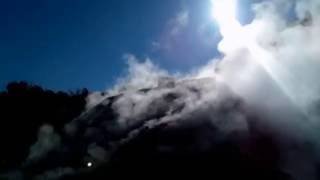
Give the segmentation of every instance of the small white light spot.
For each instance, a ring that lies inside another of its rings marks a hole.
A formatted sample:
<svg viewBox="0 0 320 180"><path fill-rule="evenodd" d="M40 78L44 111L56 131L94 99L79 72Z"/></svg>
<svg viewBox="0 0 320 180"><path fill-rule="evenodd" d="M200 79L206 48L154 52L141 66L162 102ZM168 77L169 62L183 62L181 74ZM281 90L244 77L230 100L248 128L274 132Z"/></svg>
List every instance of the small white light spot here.
<svg viewBox="0 0 320 180"><path fill-rule="evenodd" d="M87 167L92 167L93 163L92 162L88 162L87 165Z"/></svg>

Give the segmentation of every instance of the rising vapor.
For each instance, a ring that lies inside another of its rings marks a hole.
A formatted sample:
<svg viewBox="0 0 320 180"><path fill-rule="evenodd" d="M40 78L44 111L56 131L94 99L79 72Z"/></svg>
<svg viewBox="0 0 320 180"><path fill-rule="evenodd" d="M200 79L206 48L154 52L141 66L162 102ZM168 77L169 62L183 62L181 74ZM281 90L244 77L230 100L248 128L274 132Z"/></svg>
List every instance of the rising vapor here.
<svg viewBox="0 0 320 180"><path fill-rule="evenodd" d="M48 124L39 130L38 141L32 146L28 157L20 169L7 175L40 179L58 179L64 177L71 178L84 176L90 178L99 176L108 177L123 177L122 171L145 175L151 172L161 174L171 173L207 175L218 178L277 179L315 180L320 178L319 151L320 139L318 131L320 127L319 115L320 93L320 82L318 78L320 67L320 35L320 3L316 0L275 0L265 1L254 5L255 17L250 24L241 25L235 17L236 0L212 0L214 7L214 17L220 26L222 38L217 49L224 55L221 59L211 60L208 64L189 74L171 74L159 68L148 59L140 64L134 55L124 55L129 62L128 76L120 79L114 87L102 93L94 93L88 96L87 110L82 115L66 125L59 135ZM294 20L288 18L288 13L293 9L296 15ZM48 161L53 163L49 168L42 165ZM47 143L47 139L54 139L54 143Z"/></svg>

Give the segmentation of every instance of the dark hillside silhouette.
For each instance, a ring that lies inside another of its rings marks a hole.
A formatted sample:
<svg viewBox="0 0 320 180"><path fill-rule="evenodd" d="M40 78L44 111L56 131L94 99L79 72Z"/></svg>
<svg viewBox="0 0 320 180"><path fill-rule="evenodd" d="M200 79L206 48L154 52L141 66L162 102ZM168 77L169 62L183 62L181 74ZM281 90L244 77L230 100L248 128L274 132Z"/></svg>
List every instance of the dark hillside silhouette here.
<svg viewBox="0 0 320 180"><path fill-rule="evenodd" d="M28 154L30 146L36 141L39 127L44 124L51 124L57 131L63 129L63 125L75 118L84 110L86 102L85 99L89 92L87 89L78 90L75 92L64 92L60 91L56 92L45 89L39 86L30 84L26 82L13 82L8 84L6 90L0 93L0 140L1 144L0 165L0 170L5 171L22 163L26 158Z"/></svg>

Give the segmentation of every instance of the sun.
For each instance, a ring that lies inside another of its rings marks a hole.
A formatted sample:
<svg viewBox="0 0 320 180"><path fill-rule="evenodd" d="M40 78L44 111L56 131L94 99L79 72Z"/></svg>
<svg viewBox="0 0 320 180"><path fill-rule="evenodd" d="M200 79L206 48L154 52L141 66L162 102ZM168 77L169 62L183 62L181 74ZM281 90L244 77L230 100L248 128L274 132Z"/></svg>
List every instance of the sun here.
<svg viewBox="0 0 320 180"><path fill-rule="evenodd" d="M212 17L221 25L227 25L231 23L235 23L233 22L236 21L237 2L236 0L235 0L211 0L212 4L213 4L212 13Z"/></svg>
<svg viewBox="0 0 320 180"><path fill-rule="evenodd" d="M224 35L232 35L236 34L240 31L241 27L240 23L237 19L237 0L211 0L212 4L212 15L213 19L217 22L220 28L221 33Z"/></svg>
<svg viewBox="0 0 320 180"><path fill-rule="evenodd" d="M212 17L217 23L219 27L220 33L223 37L223 41L219 43L219 50L225 51L226 50L232 50L237 48L243 45L246 40L247 36L246 32L245 34L243 28L237 18L237 0L211 0L212 5L212 9L211 11Z"/></svg>

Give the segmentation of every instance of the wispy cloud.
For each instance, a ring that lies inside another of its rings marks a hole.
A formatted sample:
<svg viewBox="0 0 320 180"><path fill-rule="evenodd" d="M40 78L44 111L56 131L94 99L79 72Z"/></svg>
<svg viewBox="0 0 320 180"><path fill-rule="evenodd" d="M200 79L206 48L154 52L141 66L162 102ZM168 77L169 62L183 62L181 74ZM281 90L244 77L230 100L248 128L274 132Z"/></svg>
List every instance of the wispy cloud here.
<svg viewBox="0 0 320 180"><path fill-rule="evenodd" d="M178 35L181 31L187 27L188 27L189 23L189 11L186 9L184 9L176 15L177 16L173 18L169 21L170 27L171 25L170 35L173 36Z"/></svg>
<svg viewBox="0 0 320 180"><path fill-rule="evenodd" d="M173 38L175 38L183 33L183 31L187 29L190 24L190 14L188 9L186 8L182 8L175 16L171 18L167 21L165 31L160 35L162 36L160 39L152 41L150 45L151 51L151 52L155 52L163 50L171 50L172 46L171 42Z"/></svg>

